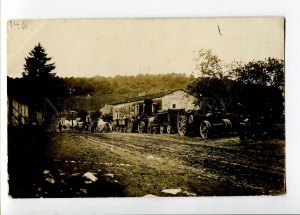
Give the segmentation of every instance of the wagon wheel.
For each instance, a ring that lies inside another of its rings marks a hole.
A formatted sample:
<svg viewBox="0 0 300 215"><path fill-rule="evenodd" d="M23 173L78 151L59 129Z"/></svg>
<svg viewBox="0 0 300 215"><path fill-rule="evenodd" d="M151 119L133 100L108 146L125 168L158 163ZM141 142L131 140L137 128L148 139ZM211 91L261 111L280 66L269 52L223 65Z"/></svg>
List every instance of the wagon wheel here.
<svg viewBox="0 0 300 215"><path fill-rule="evenodd" d="M246 129L244 125L240 125L239 129L238 130L238 134L240 138L241 141L243 141L247 139L247 133Z"/></svg>
<svg viewBox="0 0 300 215"><path fill-rule="evenodd" d="M185 136L187 132L187 120L186 116L180 116L179 115L177 124L178 126L178 132L180 135L181 136Z"/></svg>
<svg viewBox="0 0 300 215"><path fill-rule="evenodd" d="M240 138L241 142L242 141L246 140L247 136L247 133L248 132L244 131L239 134Z"/></svg>
<svg viewBox="0 0 300 215"><path fill-rule="evenodd" d="M200 125L200 135L203 139L207 139L209 137L209 133L210 127L211 127L209 122L207 121L203 121Z"/></svg>
<svg viewBox="0 0 300 215"><path fill-rule="evenodd" d="M128 123L127 127L127 131L128 133L132 133L133 129L133 124L131 120L129 120Z"/></svg>
<svg viewBox="0 0 300 215"><path fill-rule="evenodd" d="M152 133L152 129L151 125L148 125L147 127L147 131L150 135Z"/></svg>
<svg viewBox="0 0 300 215"><path fill-rule="evenodd" d="M152 130L153 130L153 134L157 134L158 133L158 129L155 125Z"/></svg>
<svg viewBox="0 0 300 215"><path fill-rule="evenodd" d="M167 125L166 131L169 135L170 133L171 135L172 131L171 125Z"/></svg>
<svg viewBox="0 0 300 215"><path fill-rule="evenodd" d="M222 119L222 120L224 124L224 130L225 134L229 134L232 128L232 124L231 120L227 119Z"/></svg>
<svg viewBox="0 0 300 215"><path fill-rule="evenodd" d="M143 133L145 129L146 125L144 121L140 121L138 124L138 131L139 133Z"/></svg>
<svg viewBox="0 0 300 215"><path fill-rule="evenodd" d="M166 131L165 130L164 126L160 126L160 134L162 134Z"/></svg>

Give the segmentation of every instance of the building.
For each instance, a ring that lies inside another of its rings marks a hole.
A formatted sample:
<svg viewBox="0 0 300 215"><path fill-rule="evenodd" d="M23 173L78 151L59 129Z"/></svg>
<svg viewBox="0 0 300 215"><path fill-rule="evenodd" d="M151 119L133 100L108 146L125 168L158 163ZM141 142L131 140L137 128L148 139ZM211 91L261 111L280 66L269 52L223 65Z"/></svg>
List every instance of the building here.
<svg viewBox="0 0 300 215"><path fill-rule="evenodd" d="M177 90L165 93L161 93L154 95L150 95L137 98L131 100L127 102L110 105L111 107L110 113L111 113L114 119L122 118L127 115L131 115L135 116L140 115L151 115L158 112L163 110L174 109L182 109L189 110L197 108L194 104L196 98L184 90L180 89L181 90ZM104 105L103 109L104 108L108 109L108 107Z"/></svg>
<svg viewBox="0 0 300 215"><path fill-rule="evenodd" d="M31 124L40 125L43 123L43 116L41 111L37 111L32 108L31 108L24 102L12 97L7 97L7 114L8 124L15 126Z"/></svg>
<svg viewBox="0 0 300 215"><path fill-rule="evenodd" d="M154 103L158 104L159 110L176 109L182 109L189 110L194 109L196 108L194 103L196 99L196 98L184 90L178 90L168 93L160 98L155 98L153 99Z"/></svg>
<svg viewBox="0 0 300 215"><path fill-rule="evenodd" d="M42 125L43 123L43 115L41 111L36 111L32 109L29 108L29 116L31 123L31 124L38 125Z"/></svg>
<svg viewBox="0 0 300 215"><path fill-rule="evenodd" d="M104 114L108 114L112 113L112 110L113 106L111 105L105 104L105 106L100 109L100 111L104 116Z"/></svg>
<svg viewBox="0 0 300 215"><path fill-rule="evenodd" d="M12 98L7 97L8 123L14 126L23 125L27 124L29 117L28 106L24 103Z"/></svg>

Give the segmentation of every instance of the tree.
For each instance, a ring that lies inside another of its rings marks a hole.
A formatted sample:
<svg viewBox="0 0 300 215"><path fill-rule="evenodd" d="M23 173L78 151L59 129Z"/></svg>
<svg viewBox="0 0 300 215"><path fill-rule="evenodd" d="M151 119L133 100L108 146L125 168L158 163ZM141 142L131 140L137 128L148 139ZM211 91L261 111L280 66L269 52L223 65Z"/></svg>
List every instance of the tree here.
<svg viewBox="0 0 300 215"><path fill-rule="evenodd" d="M244 84L252 84L264 86L268 86L273 87L281 91L284 87L284 61L282 60L277 59L273 58L269 58L262 61L251 61L248 63L242 66L238 67L234 69L234 74L236 78L236 80Z"/></svg>
<svg viewBox="0 0 300 215"><path fill-rule="evenodd" d="M200 77L188 85L188 89L197 99L197 103L201 108L204 104L222 109L226 107L227 111L233 111L236 104L242 104L250 115L271 115L276 120L281 120L283 116L284 104L284 61L278 59L272 58L256 61L254 60L244 64L240 62L233 62L227 65L223 64L219 58L210 51L200 50L196 59L197 67L200 72Z"/></svg>
<svg viewBox="0 0 300 215"><path fill-rule="evenodd" d="M52 59L51 57L47 57L47 54L45 50L41 45L42 44L38 43L29 54L29 56L25 58L26 63L24 65L24 70L25 70L22 74L24 78L34 78L38 77L45 78L54 77L56 73L50 73L56 68L55 63L47 63Z"/></svg>
<svg viewBox="0 0 300 215"><path fill-rule="evenodd" d="M239 97L244 100L244 104L248 106L249 112L256 113L264 115L269 114L273 116L275 120L280 120L283 118L284 108L284 61L279 59L272 58L268 58L263 61L252 61L240 67L238 67L234 70L236 81L240 84L236 91L239 91Z"/></svg>
<svg viewBox="0 0 300 215"><path fill-rule="evenodd" d="M199 49L197 56L192 59L195 61L196 65L196 71L197 69L200 73L200 77L205 77L220 78L220 79L224 77L224 72L221 59L210 50Z"/></svg>
<svg viewBox="0 0 300 215"><path fill-rule="evenodd" d="M187 88L189 92L193 94L197 99L195 103L197 105L202 108L206 108L206 111L210 110L212 111L215 109L224 110L222 111L227 111L228 106L231 102L232 97L232 93L233 81L229 79L226 78L222 79L207 77L200 77L196 79L192 82L193 83L188 84Z"/></svg>
<svg viewBox="0 0 300 215"><path fill-rule="evenodd" d="M48 56L45 49L44 49L39 42L29 53L29 55L25 58L24 71L22 74L22 82L24 87L20 90L20 94L26 97L28 105L29 105L35 109L42 110L44 115L51 115L57 110L53 107L57 106L57 97L64 94L65 88L64 84L60 78L55 76L55 73L52 72L56 68L55 63L49 63L53 59ZM47 104L51 103L51 107L45 110L45 101L48 101Z"/></svg>

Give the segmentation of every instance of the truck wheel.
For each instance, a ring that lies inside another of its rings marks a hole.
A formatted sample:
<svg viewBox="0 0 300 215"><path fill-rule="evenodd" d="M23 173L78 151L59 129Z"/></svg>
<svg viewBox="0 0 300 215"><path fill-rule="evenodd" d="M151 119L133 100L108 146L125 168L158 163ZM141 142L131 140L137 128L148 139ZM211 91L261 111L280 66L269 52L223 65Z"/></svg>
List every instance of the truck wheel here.
<svg viewBox="0 0 300 215"><path fill-rule="evenodd" d="M203 139L207 139L209 137L209 133L211 126L209 122L207 121L203 121L200 125L200 134Z"/></svg>
<svg viewBox="0 0 300 215"><path fill-rule="evenodd" d="M160 134L162 134L166 131L165 130L164 126L160 126Z"/></svg>
<svg viewBox="0 0 300 215"><path fill-rule="evenodd" d="M144 121L140 121L138 125L138 131L139 133L143 133L145 129L146 125Z"/></svg>
<svg viewBox="0 0 300 215"><path fill-rule="evenodd" d="M151 126L149 124L147 127L147 133L151 134L152 132L153 131Z"/></svg>
<svg viewBox="0 0 300 215"><path fill-rule="evenodd" d="M129 120L127 127L127 131L128 133L132 133L133 129L133 123L130 121Z"/></svg>
<svg viewBox="0 0 300 215"><path fill-rule="evenodd" d="M187 133L187 117L185 116L179 116L178 119L177 123L178 131L179 135L181 136L185 136Z"/></svg>
<svg viewBox="0 0 300 215"><path fill-rule="evenodd" d="M166 131L169 135L170 133L171 135L172 131L171 125L167 125Z"/></svg>

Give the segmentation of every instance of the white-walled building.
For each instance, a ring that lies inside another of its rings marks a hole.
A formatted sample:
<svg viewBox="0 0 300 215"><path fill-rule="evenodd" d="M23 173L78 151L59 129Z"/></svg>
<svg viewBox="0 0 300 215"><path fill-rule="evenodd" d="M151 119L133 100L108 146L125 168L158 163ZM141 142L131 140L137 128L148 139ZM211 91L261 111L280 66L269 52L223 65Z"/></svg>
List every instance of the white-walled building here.
<svg viewBox="0 0 300 215"><path fill-rule="evenodd" d="M161 101L161 110L174 109L181 109L190 110L195 108L194 102L196 99L196 98L185 91L183 90L178 90L167 94L159 98L154 99L154 102L160 103Z"/></svg>
<svg viewBox="0 0 300 215"><path fill-rule="evenodd" d="M194 104L196 98L184 90L180 89L180 90L171 91L171 92L157 94L157 95L141 97L134 101L130 101L123 103L119 103L111 105L107 105L100 109L101 112L104 111L108 114L107 110L111 113L114 119L122 118L127 115L131 115L135 116L143 114L150 115L157 112L164 110L173 109L180 109L191 110L197 108Z"/></svg>

